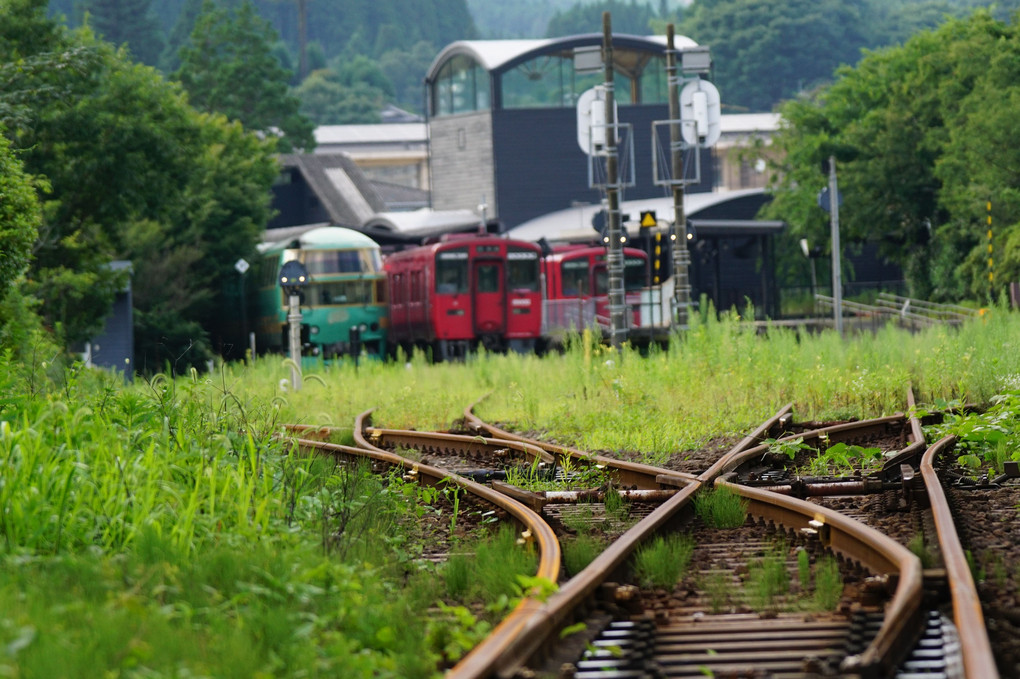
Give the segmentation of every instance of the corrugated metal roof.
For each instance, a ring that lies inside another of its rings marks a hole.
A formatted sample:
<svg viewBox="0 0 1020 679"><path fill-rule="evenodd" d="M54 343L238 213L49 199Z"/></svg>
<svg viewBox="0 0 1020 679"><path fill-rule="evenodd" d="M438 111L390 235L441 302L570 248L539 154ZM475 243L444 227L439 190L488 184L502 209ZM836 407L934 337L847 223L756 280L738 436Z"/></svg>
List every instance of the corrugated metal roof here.
<svg viewBox="0 0 1020 679"><path fill-rule="evenodd" d="M521 224L507 232L508 237L534 241L544 237L549 241L564 241L591 238L594 234L592 218L604 208L599 203L569 208L548 214ZM699 211L743 197L763 194L764 190L759 188L741 190L686 194L684 201L685 216L693 219ZM630 214L635 220L641 211L654 211L658 220L674 221L674 199L670 196L621 202L620 207L622 213Z"/></svg>
<svg viewBox="0 0 1020 679"><path fill-rule="evenodd" d="M444 47L436 57L427 72L426 81L432 81L438 69L452 56L462 54L470 57L489 72L494 71L509 63L533 53L537 55L584 44L600 45L603 39L602 34L589 34L569 36L552 39L508 40L471 40L457 41ZM638 36L622 34L614 34L614 48L617 42L634 44L643 43L663 49L666 44L666 36ZM674 46L679 49L697 46L696 42L688 37L678 35L674 37Z"/></svg>

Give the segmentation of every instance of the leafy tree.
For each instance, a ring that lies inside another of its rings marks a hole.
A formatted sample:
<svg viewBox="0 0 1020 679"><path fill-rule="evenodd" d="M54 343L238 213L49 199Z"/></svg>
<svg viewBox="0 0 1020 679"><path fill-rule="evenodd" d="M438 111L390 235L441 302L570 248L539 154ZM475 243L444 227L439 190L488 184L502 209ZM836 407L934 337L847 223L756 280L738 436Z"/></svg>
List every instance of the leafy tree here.
<svg viewBox="0 0 1020 679"><path fill-rule="evenodd" d="M179 52L182 47L186 45L202 10L204 0L186 0L168 33L166 44L161 60L161 69L166 73L172 73L181 67Z"/></svg>
<svg viewBox="0 0 1020 679"><path fill-rule="evenodd" d="M161 369L165 359L182 357L186 365L197 364L232 339L223 317L223 290L236 276L232 263L252 254L269 214L270 186L277 173L272 142L264 141L221 115L201 114L188 105L183 91L150 68L131 61L126 53L97 40L87 29L71 34L46 19L41 4L32 0L13 0L0 7L0 63L27 66L0 70L0 107L28 173L45 178L38 186L48 185L25 292L38 300L46 323L68 342L86 339L108 313L113 296L124 282L108 266L112 259L132 260L136 313L136 357L152 369ZM35 107L24 104L38 94Z"/></svg>
<svg viewBox="0 0 1020 679"><path fill-rule="evenodd" d="M379 66L392 84L397 104L405 109L424 113L424 78L437 52L435 45L421 40L408 50L394 49L382 54L379 60Z"/></svg>
<svg viewBox="0 0 1020 679"><path fill-rule="evenodd" d="M380 111L385 101L383 92L364 83L343 84L339 74L330 69L323 69L313 72L295 91L301 102L301 112L318 125L355 124L371 124L380 122Z"/></svg>
<svg viewBox="0 0 1020 679"><path fill-rule="evenodd" d="M829 80L838 65L857 63L861 47L868 44L862 3L849 3L838 0L702 0L691 6L679 31L700 43L711 47L714 67L714 78L727 104L744 110L769 111L777 102Z"/></svg>
<svg viewBox="0 0 1020 679"><path fill-rule="evenodd" d="M86 0L85 7L88 13L90 25L96 33L114 45L127 45L132 54L143 63L150 65L157 65L162 53L164 42L162 30L151 10L151 0Z"/></svg>
<svg viewBox="0 0 1020 679"><path fill-rule="evenodd" d="M41 215L32 182L23 170L22 164L11 152L9 140L0 134L0 249L4 254L0 261L0 300L18 282L28 267L32 247L37 236L37 230Z"/></svg>
<svg viewBox="0 0 1020 679"><path fill-rule="evenodd" d="M815 242L825 242L826 215L812 205L825 180L818 172L820 160L832 154L837 157L839 184L845 201L840 213L841 232L851 240L877 240L885 256L903 266L913 295L935 299L955 299L987 289L982 252L986 203L992 200L999 224L997 246L1003 251L1002 266L1011 276L1020 272L1017 210L1020 206L1020 157L1013 151L1019 142L1012 123L1014 107L1020 102L1017 64L1020 48L1016 25L997 22L986 11L965 19L952 19L935 30L918 34L902 46L869 53L856 68L842 68L836 81L811 97L789 102L781 110L786 125L774 142L784 156L769 214L784 216L793 229Z"/></svg>
<svg viewBox="0 0 1020 679"><path fill-rule="evenodd" d="M309 150L315 146L311 122L299 113L300 101L287 90L291 74L282 68L271 52L276 36L270 25L257 15L251 3L246 0L235 13L217 8L210 0L206 0L188 44L180 50L181 67L175 74L187 90L191 103L200 110L208 112L221 112L231 119L240 121L247 128L267 135L279 135L280 150L304 149Z"/></svg>

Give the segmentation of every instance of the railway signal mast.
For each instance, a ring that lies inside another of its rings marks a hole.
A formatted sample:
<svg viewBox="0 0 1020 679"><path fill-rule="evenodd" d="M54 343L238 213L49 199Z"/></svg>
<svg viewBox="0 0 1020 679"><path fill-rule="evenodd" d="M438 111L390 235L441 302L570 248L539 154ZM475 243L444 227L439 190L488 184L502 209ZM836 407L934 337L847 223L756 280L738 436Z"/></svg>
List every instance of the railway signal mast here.
<svg viewBox="0 0 1020 679"><path fill-rule="evenodd" d="M707 46L690 47L679 51L675 48L674 24L667 24L666 68L667 72L669 121L658 121L653 125L668 124L669 128L671 169L664 180L658 180L657 154L653 148L653 174L656 178L656 184L672 186L674 202L674 217L672 239L674 306L673 319L678 330L688 329L688 312L691 302L691 287L689 281L690 258L688 249L684 197L686 184L700 182L700 148L713 146L718 140L721 133L721 108L719 91L709 82L701 78L711 70L711 58ZM694 169L690 177L684 165L684 150L693 149ZM658 136L653 133L653 145L658 144Z"/></svg>
<svg viewBox="0 0 1020 679"><path fill-rule="evenodd" d="M575 54L575 69L579 72L594 72L601 66L604 72L604 84L588 90L580 95L577 102L578 142L582 150L589 158L589 186L605 191L605 237L609 282L609 312L611 328L611 343L614 348L620 348L627 335L623 245L627 238L621 222L620 193L624 185L633 184L633 146L630 142L630 124L619 124L615 98L611 20L609 12L603 12L603 44L600 54L594 50L578 50ZM619 157L621 145L630 155L629 170L620 178Z"/></svg>

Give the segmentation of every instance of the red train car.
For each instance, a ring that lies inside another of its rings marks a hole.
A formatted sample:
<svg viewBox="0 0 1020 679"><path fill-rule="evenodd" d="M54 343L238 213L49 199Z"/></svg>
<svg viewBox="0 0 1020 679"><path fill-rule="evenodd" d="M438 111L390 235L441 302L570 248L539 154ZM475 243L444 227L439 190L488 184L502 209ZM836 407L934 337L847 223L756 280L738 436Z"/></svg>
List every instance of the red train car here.
<svg viewBox="0 0 1020 679"><path fill-rule="evenodd" d="M557 247L543 258L543 271L546 298L543 310L543 334L555 343L567 330L580 331L587 327L597 326L607 333L611 325L609 307L609 278L606 247L599 246L567 245ZM629 322L633 328L641 324L641 293L647 284L648 268L648 254L640 249L624 247L624 286Z"/></svg>
<svg viewBox="0 0 1020 679"><path fill-rule="evenodd" d="M540 278L541 248L534 243L484 235L445 236L440 242L390 254L384 261L390 292L390 316L389 343L394 350L398 345L408 351L414 346L432 348L433 360L444 360L465 355L479 344L492 351L533 351L541 332L542 312L542 294Z"/></svg>

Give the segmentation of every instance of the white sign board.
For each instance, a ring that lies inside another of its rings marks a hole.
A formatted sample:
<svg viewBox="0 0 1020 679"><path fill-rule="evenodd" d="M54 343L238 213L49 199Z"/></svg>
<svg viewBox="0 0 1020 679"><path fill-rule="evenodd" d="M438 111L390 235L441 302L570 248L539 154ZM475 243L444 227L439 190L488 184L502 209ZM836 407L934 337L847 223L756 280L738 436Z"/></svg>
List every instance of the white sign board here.
<svg viewBox="0 0 1020 679"><path fill-rule="evenodd" d="M681 131L685 142L692 146L710 147L718 141L721 133L721 108L719 92L712 83L700 79L689 82L680 92Z"/></svg>
<svg viewBox="0 0 1020 679"><path fill-rule="evenodd" d="M605 107L606 95L604 87L597 86L584 92L578 97L577 106L577 138L579 146L586 155L603 155L606 141L607 122L605 118ZM614 110L618 108L614 99ZM613 115L617 120L619 115Z"/></svg>

